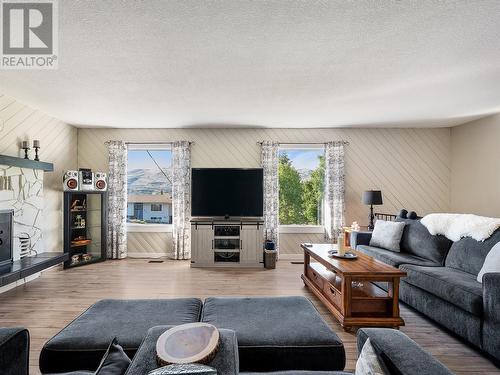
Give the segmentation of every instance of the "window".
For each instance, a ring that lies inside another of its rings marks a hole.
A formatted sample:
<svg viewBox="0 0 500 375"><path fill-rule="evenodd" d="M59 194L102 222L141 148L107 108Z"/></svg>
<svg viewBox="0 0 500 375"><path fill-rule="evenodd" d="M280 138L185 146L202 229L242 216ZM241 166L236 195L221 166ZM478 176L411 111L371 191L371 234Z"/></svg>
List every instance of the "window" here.
<svg viewBox="0 0 500 375"><path fill-rule="evenodd" d="M322 209L324 185L324 148L313 145L309 147L300 148L291 145L280 148L279 157L279 217L281 225L321 225Z"/></svg>
<svg viewBox="0 0 500 375"><path fill-rule="evenodd" d="M127 208L127 220L129 223L142 224L171 224L172 220L170 215L172 202L171 195L172 188L171 153L170 145L129 145L128 155L127 186L128 197Z"/></svg>
<svg viewBox="0 0 500 375"><path fill-rule="evenodd" d="M151 204L151 211L162 211L162 205L160 204L153 204L155 203Z"/></svg>

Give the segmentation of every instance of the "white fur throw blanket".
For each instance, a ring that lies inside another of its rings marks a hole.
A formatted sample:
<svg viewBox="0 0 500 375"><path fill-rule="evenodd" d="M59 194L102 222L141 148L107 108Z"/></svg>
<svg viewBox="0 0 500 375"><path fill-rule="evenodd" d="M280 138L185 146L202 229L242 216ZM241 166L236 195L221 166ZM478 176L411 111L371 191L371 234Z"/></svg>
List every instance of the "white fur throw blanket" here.
<svg viewBox="0 0 500 375"><path fill-rule="evenodd" d="M437 213L427 215L421 219L421 222L429 231L433 235L441 234L453 241L457 241L464 237L471 237L478 241L483 241L491 236L496 229L500 227L500 219L480 216L469 214L452 214Z"/></svg>

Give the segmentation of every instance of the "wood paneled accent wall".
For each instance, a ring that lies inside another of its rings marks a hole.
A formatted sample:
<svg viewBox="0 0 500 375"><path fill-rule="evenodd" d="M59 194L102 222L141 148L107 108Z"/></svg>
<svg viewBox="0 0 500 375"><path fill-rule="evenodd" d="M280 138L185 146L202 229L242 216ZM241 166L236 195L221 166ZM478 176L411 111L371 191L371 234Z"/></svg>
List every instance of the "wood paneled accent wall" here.
<svg viewBox="0 0 500 375"><path fill-rule="evenodd" d="M54 163L55 171L44 173L44 193L43 246L46 251L63 251L62 240L62 185L61 180L63 171L69 169L75 169L77 165L77 129L71 126L4 95L0 94L0 154L24 157L19 148L21 141L37 139L41 140L40 160ZM30 158L34 158L34 151L31 150Z"/></svg>
<svg viewBox="0 0 500 375"><path fill-rule="evenodd" d="M404 207L410 210L415 210L420 214L449 211L450 207L450 167L451 161L450 128L431 129L363 128L339 129L221 129L217 128L203 129L103 129L81 128L78 132L78 167L89 167L95 170L107 171L107 152L104 142L108 140L143 141L170 141L183 139L195 141L192 151L192 167L258 167L260 163L260 148L256 142L268 139L285 143L304 142L321 142L344 139L350 142L346 149L346 219L348 224L355 220L363 224L367 223L368 207L361 205L361 193L367 189L382 189L384 198L384 205L376 208L377 211L393 213ZM129 242L134 253L146 248L148 252L158 253L164 249L168 234L152 235L148 233L133 233ZM282 253L294 253L299 251L296 245L301 240L295 235L282 235Z"/></svg>

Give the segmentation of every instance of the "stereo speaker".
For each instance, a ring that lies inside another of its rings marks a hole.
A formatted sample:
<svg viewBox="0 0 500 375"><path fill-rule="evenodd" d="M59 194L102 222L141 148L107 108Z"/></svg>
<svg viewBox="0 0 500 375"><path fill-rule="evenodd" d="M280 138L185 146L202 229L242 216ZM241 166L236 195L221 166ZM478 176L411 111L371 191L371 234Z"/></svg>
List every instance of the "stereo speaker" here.
<svg viewBox="0 0 500 375"><path fill-rule="evenodd" d="M103 172L95 172L94 175L94 180L95 190L100 191L106 191L107 189L107 174Z"/></svg>
<svg viewBox="0 0 500 375"><path fill-rule="evenodd" d="M71 191L78 190L79 182L79 176L78 171L71 170L64 172L63 179L63 190L66 191Z"/></svg>

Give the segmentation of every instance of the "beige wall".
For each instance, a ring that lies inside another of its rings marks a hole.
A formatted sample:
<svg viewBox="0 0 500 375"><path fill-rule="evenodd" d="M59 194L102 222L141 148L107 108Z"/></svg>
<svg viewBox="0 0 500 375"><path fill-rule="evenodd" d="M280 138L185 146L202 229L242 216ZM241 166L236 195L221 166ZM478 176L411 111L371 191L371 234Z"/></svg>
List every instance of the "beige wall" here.
<svg viewBox="0 0 500 375"><path fill-rule="evenodd" d="M500 115L494 115L471 122L451 129L452 158L451 189L451 210L455 212L472 213L500 218Z"/></svg>
<svg viewBox="0 0 500 375"><path fill-rule="evenodd" d="M62 190L61 177L64 170L77 168L77 129L37 110L29 107L9 97L0 94L0 154L12 156L25 156L19 149L20 142L27 139L31 140L36 139L41 140L40 160L54 163L54 172L44 172L44 199L43 242L45 251L63 251L62 239L63 235L62 210ZM32 149L31 158L35 157Z"/></svg>
<svg viewBox="0 0 500 375"><path fill-rule="evenodd" d="M500 150L497 143L500 138L500 114L452 128L432 129L140 129L77 129L0 93L0 154L20 156L19 142L25 139L40 139L42 143L41 160L55 163L55 171L44 175L46 200L44 214L44 240L46 251L62 251L62 199L60 179L63 171L78 167L90 167L96 170L107 170L107 154L104 142L109 139L121 139L129 141L169 141L181 139L193 140L193 167L255 167L260 165L260 149L256 142L266 138L285 143L302 142L321 142L340 139L349 141L346 151L346 177L347 223L356 220L366 225L367 208L359 202L363 189L380 188L384 194L384 205L375 209L380 212L394 213L402 207L415 210L420 214L443 211L465 212L500 217L500 198L497 190L500 185ZM168 233L130 233L129 250L135 254L165 253L170 243ZM283 234L281 243L283 253L297 253L299 241L320 241L321 235Z"/></svg>
<svg viewBox="0 0 500 375"><path fill-rule="evenodd" d="M348 224L355 220L366 225L368 209L360 203L362 190L380 187L384 195L384 205L375 209L380 212L393 213L404 207L410 210L415 210L420 214L450 210L450 166L451 148L449 127L439 129L139 129L79 129L78 144L78 167L89 167L95 170L107 170L107 152L104 142L108 140L143 141L170 141L183 139L195 141L192 151L192 167L256 167L260 165L260 148L256 141L270 139L285 143L302 142L320 142L343 139L351 142L346 151L346 194L347 206L346 219ZM134 233L129 242L134 253L140 252L143 247L149 252L159 253L164 249L168 234L163 234L155 238L149 234ZM282 240L282 253L293 253L298 251L297 243L301 241L295 235L283 235Z"/></svg>

